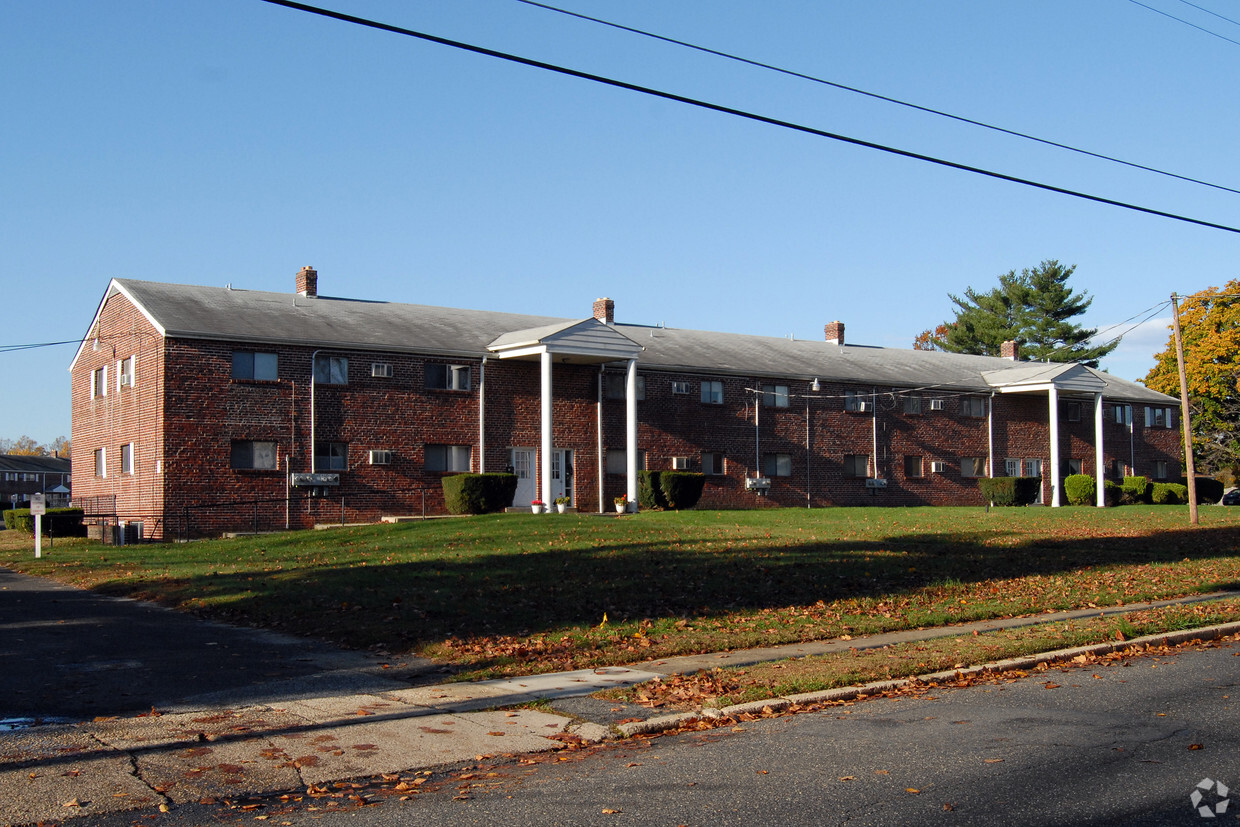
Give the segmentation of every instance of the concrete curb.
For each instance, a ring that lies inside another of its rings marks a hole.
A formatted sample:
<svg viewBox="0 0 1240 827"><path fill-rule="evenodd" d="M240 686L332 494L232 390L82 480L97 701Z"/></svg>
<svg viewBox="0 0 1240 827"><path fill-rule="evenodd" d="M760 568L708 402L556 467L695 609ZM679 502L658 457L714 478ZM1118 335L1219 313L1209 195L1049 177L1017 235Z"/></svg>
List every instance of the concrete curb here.
<svg viewBox="0 0 1240 827"><path fill-rule="evenodd" d="M1103 655L1152 644L1173 645L1193 640L1213 640L1240 632L1240 622L1231 622L1214 626L1154 634L1125 641L1112 641L1031 655L900 679L877 681L861 685L778 697L721 708L707 708L697 711L665 715L641 721L617 725L616 730L625 738L641 734L657 734L696 720L730 717L743 714L759 714L768 709L776 713L794 705L847 700L894 690L916 683L933 683L979 674L1032 669L1039 665L1068 661L1083 655Z"/></svg>

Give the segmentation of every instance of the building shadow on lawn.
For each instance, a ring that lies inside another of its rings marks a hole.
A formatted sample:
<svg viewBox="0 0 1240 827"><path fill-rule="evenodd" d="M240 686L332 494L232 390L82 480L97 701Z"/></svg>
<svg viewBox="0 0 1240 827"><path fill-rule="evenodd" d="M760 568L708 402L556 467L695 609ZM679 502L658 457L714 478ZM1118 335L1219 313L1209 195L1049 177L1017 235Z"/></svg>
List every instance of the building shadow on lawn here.
<svg viewBox="0 0 1240 827"><path fill-rule="evenodd" d="M1089 568L1211 560L1236 556L1240 547L1240 526L1166 531L1144 536L1035 541L1016 545L1017 536L992 533L896 536L879 542L812 542L764 547L689 549L660 542L496 554L274 572L208 575L185 580L162 580L148 591L135 584L103 584L99 590L173 603L213 618L327 640L347 647L407 651L450 638L535 635L601 624L605 614L611 624L658 618L715 618L767 609L812 606L850 599L881 599L896 602L925 589L970 590L992 602L987 616L1009 613L1001 607L1021 599L1001 588L977 589L982 583L1034 576L1054 576ZM1181 594L1224 587L1240 579L1240 564L1224 564L1178 586L1157 579L1131 578L1114 585L1114 595L1074 594L1067 584L1051 584L1042 603L1013 610L1019 613L1094 601L1135 602L1158 592ZM979 618L974 614L944 621Z"/></svg>

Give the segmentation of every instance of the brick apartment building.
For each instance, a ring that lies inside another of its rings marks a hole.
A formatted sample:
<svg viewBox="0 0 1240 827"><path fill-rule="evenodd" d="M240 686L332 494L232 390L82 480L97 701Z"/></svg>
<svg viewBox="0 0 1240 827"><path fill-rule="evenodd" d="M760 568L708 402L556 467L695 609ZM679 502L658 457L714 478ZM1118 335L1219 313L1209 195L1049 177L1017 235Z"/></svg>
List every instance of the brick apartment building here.
<svg viewBox="0 0 1240 827"><path fill-rule="evenodd" d="M702 507L982 504L978 476L1042 476L1044 503L1060 504L1060 475L1078 471L1116 480L1131 472L1165 480L1180 475L1174 399L1081 365L1022 362L1013 343L1002 358L846 345L843 323L826 324L824 341L807 341L619 323L611 299L598 299L589 318L565 319L319 296L316 271L303 267L290 294L117 279L110 283L71 366L74 498L96 512L141 521L147 537L343 520L443 511L441 476L462 471L516 471L520 481L516 504L567 496L580 511L610 511L616 495L635 496L637 469L689 469L708 475Z"/></svg>
<svg viewBox="0 0 1240 827"><path fill-rule="evenodd" d="M27 508L33 494L42 493L46 495L46 503L50 508L67 506L70 498L71 468L70 460L66 457L11 454L0 454L0 508Z"/></svg>

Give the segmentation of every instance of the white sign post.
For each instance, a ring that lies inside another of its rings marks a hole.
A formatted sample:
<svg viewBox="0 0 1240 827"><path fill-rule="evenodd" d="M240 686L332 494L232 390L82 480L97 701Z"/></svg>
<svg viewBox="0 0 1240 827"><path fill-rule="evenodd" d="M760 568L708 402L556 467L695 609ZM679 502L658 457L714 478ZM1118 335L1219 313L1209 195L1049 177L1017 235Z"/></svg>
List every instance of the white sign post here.
<svg viewBox="0 0 1240 827"><path fill-rule="evenodd" d="M34 517L35 547L35 558L41 558L41 523L42 517L46 512L46 501L44 493L36 493L32 495L30 503L30 512Z"/></svg>

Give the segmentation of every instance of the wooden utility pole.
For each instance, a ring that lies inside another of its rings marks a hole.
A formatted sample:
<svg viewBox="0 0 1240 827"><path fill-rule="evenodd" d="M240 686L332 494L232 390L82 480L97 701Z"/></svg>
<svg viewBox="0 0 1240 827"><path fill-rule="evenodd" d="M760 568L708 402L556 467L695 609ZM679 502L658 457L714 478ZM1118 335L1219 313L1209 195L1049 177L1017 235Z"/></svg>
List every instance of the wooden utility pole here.
<svg viewBox="0 0 1240 827"><path fill-rule="evenodd" d="M1197 504L1195 477L1195 467L1192 446L1191 426L1186 371L1179 318L1178 295L1172 293L1171 300L1173 311L1173 327L1181 394L1181 419L1186 462L1186 478L1191 525L1199 525Z"/></svg>

